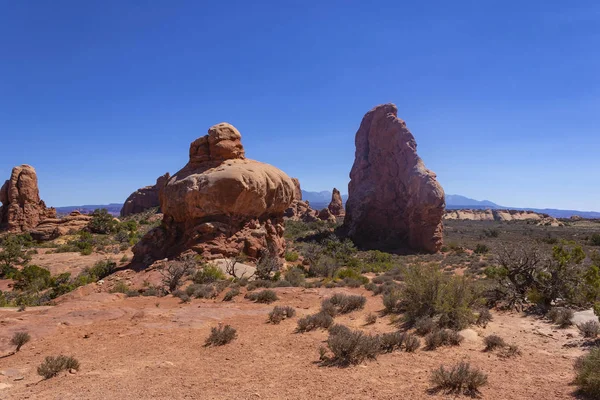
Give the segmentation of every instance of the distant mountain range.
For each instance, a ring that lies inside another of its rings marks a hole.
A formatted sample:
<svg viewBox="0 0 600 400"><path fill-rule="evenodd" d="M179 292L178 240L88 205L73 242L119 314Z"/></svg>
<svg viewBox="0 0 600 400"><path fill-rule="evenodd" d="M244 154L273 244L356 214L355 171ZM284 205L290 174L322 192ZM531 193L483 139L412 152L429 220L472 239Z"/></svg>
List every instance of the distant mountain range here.
<svg viewBox="0 0 600 400"><path fill-rule="evenodd" d="M556 218L569 218L575 214L583 218L600 218L600 212L592 211L563 210L557 209L542 209L523 207L514 207L502 206L487 200L480 201L459 195L446 194L446 209L503 209L526 210L547 214ZM121 209L124 204L116 203L112 203L107 205L92 205L72 206L56 207L57 213L63 215L75 210L85 213L93 212L95 209L106 208L108 212L114 215L119 215ZM327 207L331 200L332 192L328 191L313 192L302 190L303 200L309 201L313 209L321 209ZM345 204L348 194L342 194L342 200Z"/></svg>

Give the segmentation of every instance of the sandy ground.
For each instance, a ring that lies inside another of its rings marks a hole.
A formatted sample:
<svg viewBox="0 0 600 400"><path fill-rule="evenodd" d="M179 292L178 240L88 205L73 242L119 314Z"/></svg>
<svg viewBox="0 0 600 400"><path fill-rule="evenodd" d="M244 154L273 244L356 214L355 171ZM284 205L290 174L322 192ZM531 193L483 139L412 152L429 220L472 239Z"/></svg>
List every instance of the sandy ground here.
<svg viewBox="0 0 600 400"><path fill-rule="evenodd" d="M581 347L564 347L567 343L581 340L575 329L558 330L544 321L514 313L494 313L494 320L486 329L474 328L460 347L427 351L420 349L413 353L395 352L350 368L323 367L318 364L318 350L327 338L327 332L294 333L298 317L317 311L323 298L338 292L364 294L368 299L366 309L335 318L336 322L374 333L391 331L395 329L389 317L380 317L374 325L364 326L365 315L383 310L380 296L374 297L363 289L321 289L277 288L280 300L270 305L253 304L239 295L232 303L199 299L183 305L173 297L146 297L126 298L120 294L98 293L95 287L81 289L56 306L32 308L20 313L13 309L0 309L0 355L12 351L9 341L14 331L29 331L33 339L18 353L0 360L0 399L158 399L424 399L455 398L449 395L428 393L430 372L442 364L449 365L465 359L488 374L489 382L481 391L484 399L573 399L573 360L583 353ZM64 373L55 378L42 381L35 371L46 355L74 355L81 363L81 370L76 374ZM520 357L505 360L492 353L483 352L482 335L499 334L508 342L519 346L522 352ZM238 330L238 338L226 346L209 349L203 346L211 328L220 323L230 324ZM278 325L266 324L267 314L276 305L289 305L297 308L297 316Z"/></svg>

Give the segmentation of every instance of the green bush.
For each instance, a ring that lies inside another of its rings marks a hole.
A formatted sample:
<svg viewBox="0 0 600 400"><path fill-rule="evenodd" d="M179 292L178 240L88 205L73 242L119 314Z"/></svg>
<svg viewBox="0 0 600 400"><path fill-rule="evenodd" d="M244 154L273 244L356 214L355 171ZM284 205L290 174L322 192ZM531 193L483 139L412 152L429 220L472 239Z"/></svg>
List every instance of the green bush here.
<svg viewBox="0 0 600 400"><path fill-rule="evenodd" d="M338 270L335 274L335 278L344 280L345 279L352 279L358 281L358 286L368 283L369 279L361 274L360 272L354 269L350 268L345 268Z"/></svg>
<svg viewBox="0 0 600 400"><path fill-rule="evenodd" d="M287 270L284 275L285 280L289 282L291 286L296 287L300 287L305 285L305 275L303 270L297 267L294 267Z"/></svg>
<svg viewBox="0 0 600 400"><path fill-rule="evenodd" d="M89 276L94 281L101 280L115 272L117 265L114 261L108 260L99 261L94 264L93 267L84 269L83 274Z"/></svg>
<svg viewBox="0 0 600 400"><path fill-rule="evenodd" d="M285 255L285 260L288 262L296 262L299 258L299 254L296 252L286 252Z"/></svg>
<svg viewBox="0 0 600 400"><path fill-rule="evenodd" d="M221 346L229 343L235 339L237 335L236 330L228 324L222 327L220 326L216 328L215 327L211 328L211 332L208 338L206 339L205 344L206 347L213 346Z"/></svg>
<svg viewBox="0 0 600 400"><path fill-rule="evenodd" d="M92 218L88 224L87 227L92 233L103 234L113 233L117 230L118 222L112 215L110 215L106 209L96 209L91 215Z"/></svg>
<svg viewBox="0 0 600 400"><path fill-rule="evenodd" d="M427 350L434 350L439 347L444 346L457 346L461 344L464 339L459 333L450 329L437 329L425 336L425 344Z"/></svg>
<svg viewBox="0 0 600 400"><path fill-rule="evenodd" d="M14 284L14 289L19 290L25 290L40 291L49 288L53 282L50 271L36 265L27 265L21 270L14 273L13 278L16 282Z"/></svg>
<svg viewBox="0 0 600 400"><path fill-rule="evenodd" d="M415 332L419 335L424 336L428 334L437 329L437 325L431 317L422 317L416 321L414 326L415 330Z"/></svg>
<svg viewBox="0 0 600 400"><path fill-rule="evenodd" d="M600 246L600 233L595 233L594 235L593 233L590 239L590 244L594 246Z"/></svg>
<svg viewBox="0 0 600 400"><path fill-rule="evenodd" d="M27 263L32 258L23 250L24 246L22 238L19 236L10 234L6 236L1 242L2 250L0 253L0 277L7 276L10 272L14 272L15 266Z"/></svg>
<svg viewBox="0 0 600 400"><path fill-rule="evenodd" d="M600 347L593 347L588 354L577 359L574 366L576 374L575 383L578 386L580 391L587 396L594 399L600 398Z"/></svg>
<svg viewBox="0 0 600 400"><path fill-rule="evenodd" d="M54 377L62 371L73 369L75 370L79 370L80 366L79 362L75 358L62 355L56 356L58 357L47 356L44 361L37 369L37 373L47 379Z"/></svg>
<svg viewBox="0 0 600 400"><path fill-rule="evenodd" d="M476 254L485 254L489 252L490 250L488 246L484 244L477 244L475 249L474 252Z"/></svg>
<svg viewBox="0 0 600 400"><path fill-rule="evenodd" d="M110 292L113 293L121 293L125 294L129 292L130 290L126 283L121 281L118 281L113 287Z"/></svg>
<svg viewBox="0 0 600 400"><path fill-rule="evenodd" d="M470 396L476 396L479 392L480 387L487 383L487 376L477 368L471 368L469 363L461 362L448 370L443 366L433 372L431 378L431 382L434 386L434 390L438 391L442 390L448 393L460 394L463 393Z"/></svg>
<svg viewBox="0 0 600 400"><path fill-rule="evenodd" d="M194 283L201 284L210 283L226 279L226 277L219 267L211 264L206 264L198 271L196 273L193 278Z"/></svg>

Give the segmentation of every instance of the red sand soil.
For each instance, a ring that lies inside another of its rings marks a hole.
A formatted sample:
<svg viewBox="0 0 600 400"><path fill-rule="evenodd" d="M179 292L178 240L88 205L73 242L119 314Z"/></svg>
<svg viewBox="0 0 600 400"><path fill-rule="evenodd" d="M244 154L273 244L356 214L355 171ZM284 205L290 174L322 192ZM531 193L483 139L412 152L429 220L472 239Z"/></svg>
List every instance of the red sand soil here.
<svg viewBox="0 0 600 400"><path fill-rule="evenodd" d="M557 330L544 321L514 313L494 313L494 320L485 328L472 328L462 346L431 351L420 349L414 353L394 352L349 368L323 367L318 364L318 350L327 338L327 333L321 330L300 334L294 333L298 317L318 311L322 299L337 292L364 294L368 300L365 309L335 318L337 322L373 333L389 332L395 329L389 317L380 317L374 325L364 326L365 315L382 311L381 296L374 297L363 289L319 289L275 288L280 300L270 305L253 304L239 295L231 302L195 300L185 305L173 297L144 297L126 298L121 294L98 293L98 286L91 285L70 295L56 306L29 308L23 312L4 308L0 312L0 355L12 351L9 341L14 331L27 330L33 339L14 355L0 359L0 399L154 399L158 398L179 399L427 399L455 398L451 395L428 394L430 373L442 364L451 365L464 359L488 374L489 382L480 392L485 399L573 399L573 361L583 350L562 346L580 336L575 329ZM80 371L74 374L66 372L48 380L42 380L35 370L47 355L72 355L81 362ZM482 336L497 333L509 343L518 345L523 353L519 358L503 359L492 353L483 352ZM211 328L221 323L233 325L239 337L228 345L211 349L203 346ZM278 325L266 324L268 313L276 305L289 305L297 309L297 316Z"/></svg>

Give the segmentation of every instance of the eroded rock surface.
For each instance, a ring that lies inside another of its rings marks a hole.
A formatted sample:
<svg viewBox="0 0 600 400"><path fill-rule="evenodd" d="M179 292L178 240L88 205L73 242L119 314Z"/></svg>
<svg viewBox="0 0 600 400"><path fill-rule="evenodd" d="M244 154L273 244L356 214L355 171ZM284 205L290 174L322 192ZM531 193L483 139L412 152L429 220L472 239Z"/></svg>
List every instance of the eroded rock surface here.
<svg viewBox="0 0 600 400"><path fill-rule="evenodd" d="M2 205L0 208L0 228L6 229L7 231L16 233L28 231L35 227L43 220L47 218L56 218L56 212L54 208L47 208L43 200L40 199L37 176L35 169L29 165L22 165L13 168L10 179L6 181L0 189L0 201Z"/></svg>
<svg viewBox="0 0 600 400"><path fill-rule="evenodd" d="M161 226L151 231L134 247L135 261L143 262L176 256L187 250L194 250L207 259L236 256L242 253L255 260L267 251L282 257L285 246L283 235L283 212L290 207L295 195L295 184L284 172L271 165L252 160L246 159L240 133L231 124L221 123L210 128L207 135L191 142L188 164L169 178L159 193L160 206L164 216Z"/></svg>
<svg viewBox="0 0 600 400"><path fill-rule="evenodd" d="M345 215L344 204L343 206L342 198L340 192L337 188L333 188L332 194L332 198L330 203L328 206L328 208L332 215L336 216L336 217Z"/></svg>
<svg viewBox="0 0 600 400"><path fill-rule="evenodd" d="M170 177L169 173L168 173L158 178L155 185L143 187L132 193L126 200L120 213L121 217L125 217L129 215L140 213L146 210L160 206L159 193L160 189L164 186Z"/></svg>
<svg viewBox="0 0 600 400"><path fill-rule="evenodd" d="M391 103L375 107L365 115L357 132L355 140L356 147L355 160L350 174L349 195L346 205L346 213L344 224L345 231L358 245L371 248L394 248L409 247L417 251L436 252L441 249L443 242L443 230L442 219L445 207L445 199L444 192L434 173L426 168L422 160L417 154L417 145L413 136L406 126L405 122L397 117L397 107Z"/></svg>

